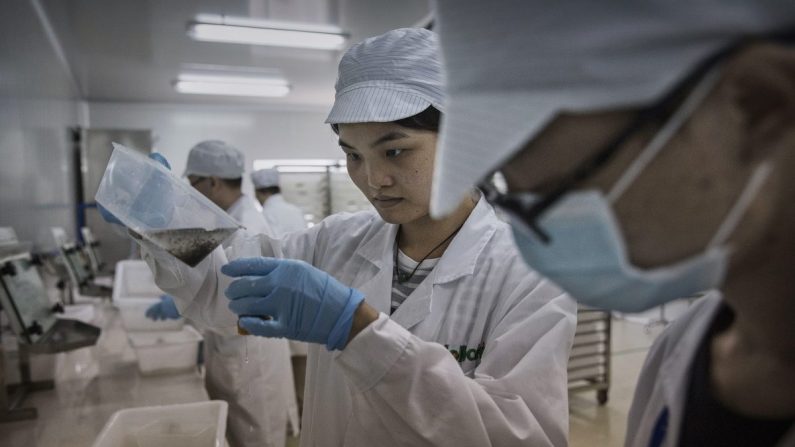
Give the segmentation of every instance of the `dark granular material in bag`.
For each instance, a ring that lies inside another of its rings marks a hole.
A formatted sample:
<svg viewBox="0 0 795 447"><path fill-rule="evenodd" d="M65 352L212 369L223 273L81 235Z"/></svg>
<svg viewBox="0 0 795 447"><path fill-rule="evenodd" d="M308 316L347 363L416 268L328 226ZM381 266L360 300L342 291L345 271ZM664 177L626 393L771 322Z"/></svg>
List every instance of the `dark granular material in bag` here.
<svg viewBox="0 0 795 447"><path fill-rule="evenodd" d="M237 230L237 228L222 228L210 230L199 228L181 228L146 232L142 235L190 267L194 267L208 255L229 236Z"/></svg>

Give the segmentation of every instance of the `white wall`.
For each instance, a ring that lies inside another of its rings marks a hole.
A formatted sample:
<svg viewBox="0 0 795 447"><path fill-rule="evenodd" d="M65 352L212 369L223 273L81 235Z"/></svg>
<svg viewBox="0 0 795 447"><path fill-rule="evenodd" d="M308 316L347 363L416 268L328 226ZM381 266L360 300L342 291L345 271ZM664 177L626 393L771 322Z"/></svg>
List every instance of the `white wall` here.
<svg viewBox="0 0 795 447"><path fill-rule="evenodd" d="M19 239L34 242L37 250L53 249L54 244L50 231L51 226L65 227L71 239L75 237L75 163L69 128L86 123L81 114L80 93L57 38L52 31L53 21L62 17L48 17L37 0L4 2L0 18L0 226L10 226L14 228Z"/></svg>
<svg viewBox="0 0 795 447"><path fill-rule="evenodd" d="M246 153L247 170L251 171L254 159L313 158L345 158L337 144L336 136L324 121L328 109L313 108L285 110L251 106L200 106L184 104L118 103L93 102L89 104L91 127L99 129L121 128L132 129L151 129L155 137L155 149L167 157L175 171L181 173L185 166L189 149L198 142L207 139L218 139L226 141ZM247 175L244 181L244 192L252 193L250 180Z"/></svg>

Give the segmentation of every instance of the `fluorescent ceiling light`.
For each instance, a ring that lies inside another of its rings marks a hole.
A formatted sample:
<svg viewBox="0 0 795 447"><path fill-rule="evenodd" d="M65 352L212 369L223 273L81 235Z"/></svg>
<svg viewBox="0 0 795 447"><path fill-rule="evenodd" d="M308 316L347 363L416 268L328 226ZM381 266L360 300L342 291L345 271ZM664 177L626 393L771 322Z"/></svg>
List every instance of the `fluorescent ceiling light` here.
<svg viewBox="0 0 795 447"><path fill-rule="evenodd" d="M340 50L345 43L346 35L339 27L327 25L320 25L244 18L202 14L196 17L195 21L189 24L188 35L196 40L284 47L329 50Z"/></svg>
<svg viewBox="0 0 795 447"><path fill-rule="evenodd" d="M257 76L214 74L181 73L178 78L179 81L216 83L228 83L251 84L288 86L287 80L281 77L273 76Z"/></svg>
<svg viewBox="0 0 795 447"><path fill-rule="evenodd" d="M327 168L321 167L317 167L307 166L303 167L293 166L291 167L278 167L278 171L281 173L325 173Z"/></svg>
<svg viewBox="0 0 795 447"><path fill-rule="evenodd" d="M253 165L254 170L276 168L281 171L286 167L294 167L298 168L311 167L319 167L324 173L327 166L328 167L341 166L346 167L346 159L257 159L259 160L254 160Z"/></svg>
<svg viewBox="0 0 795 447"><path fill-rule="evenodd" d="M290 87L287 81L281 78L228 75L181 74L175 82L174 87L179 93L192 94L267 97L282 97L290 93Z"/></svg>

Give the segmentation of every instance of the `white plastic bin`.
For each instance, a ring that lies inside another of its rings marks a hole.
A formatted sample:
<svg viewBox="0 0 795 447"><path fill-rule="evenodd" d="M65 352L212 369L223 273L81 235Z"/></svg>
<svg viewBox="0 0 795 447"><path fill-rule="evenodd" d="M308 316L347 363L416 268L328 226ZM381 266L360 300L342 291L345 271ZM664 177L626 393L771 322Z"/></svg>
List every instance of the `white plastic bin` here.
<svg viewBox="0 0 795 447"><path fill-rule="evenodd" d="M140 371L144 374L153 374L176 371L182 371L196 366L198 357L198 346L203 337L192 327L187 325L178 331L134 332L128 333L128 338L136 354Z"/></svg>
<svg viewBox="0 0 795 447"><path fill-rule="evenodd" d="M152 273L146 263L141 260L125 260L116 264L116 271L113 292L113 303L119 310L126 331L153 331L180 330L184 324L184 319L154 321L146 317L145 313L148 308L159 301L159 297L164 294L155 284Z"/></svg>
<svg viewBox="0 0 795 447"><path fill-rule="evenodd" d="M221 447L225 445L225 435L228 406L223 400L193 403L133 408L118 411L112 415L95 441L92 447Z"/></svg>

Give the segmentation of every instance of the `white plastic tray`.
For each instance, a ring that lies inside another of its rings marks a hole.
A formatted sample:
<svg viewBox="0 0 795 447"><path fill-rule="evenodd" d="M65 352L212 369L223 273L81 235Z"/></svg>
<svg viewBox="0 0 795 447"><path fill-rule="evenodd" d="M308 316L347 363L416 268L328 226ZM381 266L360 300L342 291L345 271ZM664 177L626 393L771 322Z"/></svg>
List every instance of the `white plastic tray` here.
<svg viewBox="0 0 795 447"><path fill-rule="evenodd" d="M126 331L159 331L180 330L184 324L184 319L155 321L146 317L145 313L148 308L159 301L159 297L164 294L156 285L151 272L144 260L127 260L117 263L113 293L113 303L119 310Z"/></svg>
<svg viewBox="0 0 795 447"><path fill-rule="evenodd" d="M194 403L134 408L117 411L110 418L94 443L93 447L219 447L225 445L225 435L228 406L223 400Z"/></svg>
<svg viewBox="0 0 795 447"><path fill-rule="evenodd" d="M97 316L96 309L94 304L73 304L64 306L64 313L56 314L56 318L63 319L77 320L87 324L92 324Z"/></svg>
<svg viewBox="0 0 795 447"><path fill-rule="evenodd" d="M140 371L144 374L152 374L176 371L182 371L196 366L198 357L198 346L203 337L192 327L187 325L178 331L132 332L128 333L128 338L136 354Z"/></svg>

